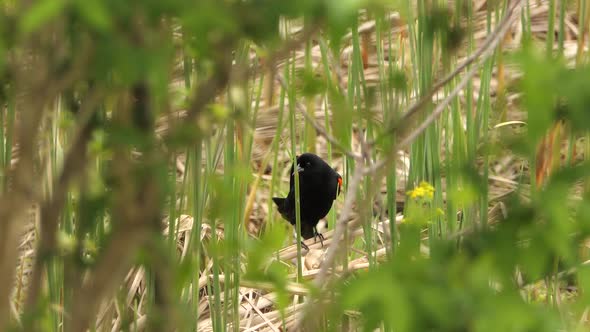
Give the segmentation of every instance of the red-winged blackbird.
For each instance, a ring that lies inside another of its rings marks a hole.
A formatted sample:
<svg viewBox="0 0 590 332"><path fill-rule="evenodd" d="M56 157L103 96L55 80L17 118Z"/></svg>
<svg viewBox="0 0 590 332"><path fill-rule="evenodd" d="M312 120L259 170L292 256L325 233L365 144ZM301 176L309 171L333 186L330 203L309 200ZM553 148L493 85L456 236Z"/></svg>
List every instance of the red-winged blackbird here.
<svg viewBox="0 0 590 332"><path fill-rule="evenodd" d="M310 153L305 153L297 157L297 163L296 168L299 173L300 193L300 207L301 235L305 240L314 237L319 237L323 245L323 235L317 232L317 225L320 219L324 218L330 210L334 201L340 193L342 184L342 177L317 155ZM273 200L277 206L280 214L293 225L296 225L295 198L295 192L294 165L292 165L290 173L290 190L286 198L273 197ZM305 249L308 248L302 243Z"/></svg>

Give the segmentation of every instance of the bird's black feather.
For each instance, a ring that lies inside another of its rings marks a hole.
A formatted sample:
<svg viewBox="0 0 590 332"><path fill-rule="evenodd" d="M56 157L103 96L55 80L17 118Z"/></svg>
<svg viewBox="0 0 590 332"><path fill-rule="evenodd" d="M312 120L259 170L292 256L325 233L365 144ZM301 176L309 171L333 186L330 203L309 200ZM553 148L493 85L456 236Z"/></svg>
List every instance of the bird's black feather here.
<svg viewBox="0 0 590 332"><path fill-rule="evenodd" d="M294 171L297 169L299 173L300 193L301 236L306 239L318 236L322 238L321 234L317 233L316 227L320 219L324 218L330 210L334 201L340 192L340 187L342 180L341 176L331 167L317 155L309 153L305 153L297 157L297 164L292 165L290 173L290 190L286 198L273 197L273 201L277 206L279 212L283 218L293 225L296 225L295 202L295 186Z"/></svg>

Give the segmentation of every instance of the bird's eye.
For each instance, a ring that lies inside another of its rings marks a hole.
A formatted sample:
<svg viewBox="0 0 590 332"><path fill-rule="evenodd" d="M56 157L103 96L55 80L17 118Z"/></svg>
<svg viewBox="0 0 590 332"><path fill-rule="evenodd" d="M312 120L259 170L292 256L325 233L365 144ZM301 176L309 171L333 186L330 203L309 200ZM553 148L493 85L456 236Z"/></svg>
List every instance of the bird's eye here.
<svg viewBox="0 0 590 332"><path fill-rule="evenodd" d="M306 164L306 166L311 166L311 162L309 161L307 161Z"/></svg>

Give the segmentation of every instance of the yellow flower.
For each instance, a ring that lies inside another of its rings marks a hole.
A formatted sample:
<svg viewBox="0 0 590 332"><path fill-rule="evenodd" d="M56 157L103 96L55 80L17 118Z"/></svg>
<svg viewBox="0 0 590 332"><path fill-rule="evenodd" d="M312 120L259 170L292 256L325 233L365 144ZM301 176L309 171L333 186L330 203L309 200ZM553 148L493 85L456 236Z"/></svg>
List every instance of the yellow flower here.
<svg viewBox="0 0 590 332"><path fill-rule="evenodd" d="M411 197L413 199L421 198L425 197L431 199L433 198L434 191L435 191L433 186L428 183L428 182L423 181L418 185L420 186L416 187L412 190L407 192L407 195Z"/></svg>
<svg viewBox="0 0 590 332"><path fill-rule="evenodd" d="M430 184L428 182L422 181L420 184L420 188L421 188L426 192L433 194L435 190L434 191L434 187Z"/></svg>

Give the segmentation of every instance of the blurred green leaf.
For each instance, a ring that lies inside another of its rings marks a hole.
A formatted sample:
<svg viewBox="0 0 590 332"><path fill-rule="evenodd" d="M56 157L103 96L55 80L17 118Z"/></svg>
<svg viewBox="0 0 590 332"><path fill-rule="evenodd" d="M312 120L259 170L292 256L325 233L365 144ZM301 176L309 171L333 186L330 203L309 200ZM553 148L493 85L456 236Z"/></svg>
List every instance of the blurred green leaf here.
<svg viewBox="0 0 590 332"><path fill-rule="evenodd" d="M98 0L76 0L74 4L77 10L90 26L100 31L105 32L109 31L112 26L112 19L110 13L105 6L105 2Z"/></svg>
<svg viewBox="0 0 590 332"><path fill-rule="evenodd" d="M285 227L277 226L266 230L260 239L248 239L246 249L246 270L244 276L248 280L272 283L276 287L278 298L278 304L280 309L286 308L289 303L289 294L286 289L287 282L288 266L274 259L275 254L285 243L288 234Z"/></svg>
<svg viewBox="0 0 590 332"><path fill-rule="evenodd" d="M388 77L389 77L390 82L389 83L393 88L399 92L405 93L407 91L408 85L408 80L405 72L397 69L391 72Z"/></svg>
<svg viewBox="0 0 590 332"><path fill-rule="evenodd" d="M357 18L358 10L368 2L364 0L326 0L325 4L328 22L327 27L331 42L330 46L335 54L339 54L341 38L345 35Z"/></svg>
<svg viewBox="0 0 590 332"><path fill-rule="evenodd" d="M387 268L382 268L364 275L346 285L342 292L342 304L345 309L357 309L361 311L365 331L371 331L378 327L383 320L389 325L400 331L408 331L412 317L412 313L409 309L409 304L404 289L398 286L394 277Z"/></svg>
<svg viewBox="0 0 590 332"><path fill-rule="evenodd" d="M345 142L345 146L351 139L351 134L350 129L352 126L353 113L345 99L335 87L329 86L329 96L332 107L332 114L333 118L331 122L332 127L332 131L337 139L341 142Z"/></svg>
<svg viewBox="0 0 590 332"><path fill-rule="evenodd" d="M306 97L313 97L321 93L326 92L327 84L324 78L315 74L314 72L302 69L303 70L297 70L296 73L297 82L301 85L301 94Z"/></svg>
<svg viewBox="0 0 590 332"><path fill-rule="evenodd" d="M264 232L260 239L248 239L246 250L246 277L254 280L267 281L266 267L277 262L272 258L278 250L282 247L286 240L288 235L285 227L276 226L278 227L272 227Z"/></svg>
<svg viewBox="0 0 590 332"><path fill-rule="evenodd" d="M26 35L36 30L58 16L62 13L67 4L67 0L40 0L33 3L33 5L26 11L19 24L21 32Z"/></svg>
<svg viewBox="0 0 590 332"><path fill-rule="evenodd" d="M522 53L519 59L525 73L521 84L524 95L525 104L529 115L528 122L528 135L530 144L535 144L547 131L552 122L553 118L551 112L556 99L554 86L558 71L557 64L543 60L531 53Z"/></svg>

